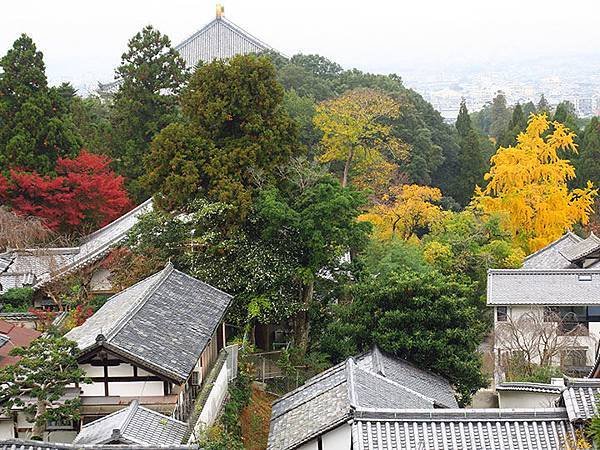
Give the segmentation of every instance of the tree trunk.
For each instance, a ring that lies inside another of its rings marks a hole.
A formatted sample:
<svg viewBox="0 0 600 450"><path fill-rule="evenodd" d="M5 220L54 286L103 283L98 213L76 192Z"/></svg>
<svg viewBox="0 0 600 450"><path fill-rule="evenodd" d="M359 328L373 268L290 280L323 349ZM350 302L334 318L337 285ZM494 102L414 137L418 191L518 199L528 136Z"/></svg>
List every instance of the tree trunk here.
<svg viewBox="0 0 600 450"><path fill-rule="evenodd" d="M296 349L299 349L302 356L306 353L308 346L309 328L308 309L312 302L314 291L314 281L310 281L302 287L302 309L296 314L294 328Z"/></svg>
<svg viewBox="0 0 600 450"><path fill-rule="evenodd" d="M354 154L354 150L351 150L348 155L348 157L346 161L345 160L343 175L342 179L342 183L341 183L344 188L347 186L348 177L351 164Z"/></svg>
<svg viewBox="0 0 600 450"><path fill-rule="evenodd" d="M45 421L40 419L46 412L47 406L44 401L38 400L37 403L37 408L36 413L34 418L34 422L32 430L32 439L37 438L42 439L46 424Z"/></svg>

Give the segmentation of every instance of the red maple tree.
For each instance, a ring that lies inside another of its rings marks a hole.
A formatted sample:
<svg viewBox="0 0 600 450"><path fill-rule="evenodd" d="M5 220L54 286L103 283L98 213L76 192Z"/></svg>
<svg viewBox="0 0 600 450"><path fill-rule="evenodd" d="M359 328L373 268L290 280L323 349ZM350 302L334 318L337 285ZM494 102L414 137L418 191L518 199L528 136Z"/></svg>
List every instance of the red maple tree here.
<svg viewBox="0 0 600 450"><path fill-rule="evenodd" d="M111 161L105 156L93 154L83 150L75 159L58 159L55 169L56 176L42 176L35 172L12 169L7 180L0 175L0 200L8 205L18 214L43 218L46 226L58 232L88 231L103 226L121 215L132 206L125 189L123 177L116 175L109 166Z"/></svg>

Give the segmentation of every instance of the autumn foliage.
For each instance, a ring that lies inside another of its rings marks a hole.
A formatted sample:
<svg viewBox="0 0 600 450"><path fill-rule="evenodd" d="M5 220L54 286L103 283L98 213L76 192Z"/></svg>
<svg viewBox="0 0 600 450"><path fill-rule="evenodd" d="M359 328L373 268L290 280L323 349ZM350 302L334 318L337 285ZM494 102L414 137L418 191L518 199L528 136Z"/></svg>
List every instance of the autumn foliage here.
<svg viewBox="0 0 600 450"><path fill-rule="evenodd" d="M124 178L116 175L109 166L111 160L107 157L83 151L74 159L59 158L56 164L54 176L44 176L35 172L16 169L11 169L8 177L0 176L0 201L8 206L19 215L40 217L46 226L59 232L87 231L105 225L121 215L129 208L131 204L124 187Z"/></svg>
<svg viewBox="0 0 600 450"><path fill-rule="evenodd" d="M575 134L558 121L550 122L545 114L531 116L526 131L517 136L517 143L514 147L500 148L491 160L493 166L484 178L488 183L485 189L477 188L473 204L485 213L504 213L506 218L506 228L512 233L515 240L527 251L534 251L556 239L578 222L586 224L592 211L597 191L589 181L585 188L569 190L567 182L575 178L575 170L570 161L560 157L559 151L576 152Z"/></svg>

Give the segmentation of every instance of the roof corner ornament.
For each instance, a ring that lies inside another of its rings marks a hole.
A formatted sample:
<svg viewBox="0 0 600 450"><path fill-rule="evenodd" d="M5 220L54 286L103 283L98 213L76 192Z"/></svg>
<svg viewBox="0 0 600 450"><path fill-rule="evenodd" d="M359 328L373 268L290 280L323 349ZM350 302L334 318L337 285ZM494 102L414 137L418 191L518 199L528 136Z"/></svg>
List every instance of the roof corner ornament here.
<svg viewBox="0 0 600 450"><path fill-rule="evenodd" d="M222 19L222 18L224 14L224 7L222 4L218 3L216 6L216 19Z"/></svg>
<svg viewBox="0 0 600 450"><path fill-rule="evenodd" d="M99 343L106 342L106 337L101 333L96 336L96 342Z"/></svg>

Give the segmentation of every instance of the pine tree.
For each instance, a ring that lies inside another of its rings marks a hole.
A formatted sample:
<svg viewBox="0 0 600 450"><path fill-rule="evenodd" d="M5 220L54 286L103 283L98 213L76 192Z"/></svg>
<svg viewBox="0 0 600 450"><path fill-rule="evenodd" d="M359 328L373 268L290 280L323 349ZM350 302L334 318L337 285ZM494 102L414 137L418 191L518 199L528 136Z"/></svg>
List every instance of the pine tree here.
<svg viewBox="0 0 600 450"><path fill-rule="evenodd" d="M579 186L585 186L588 180L593 182L596 187L600 186L600 119L597 117L593 117L590 122L585 128L579 149L579 155L574 159L574 163L577 170L577 181Z"/></svg>
<svg viewBox="0 0 600 450"><path fill-rule="evenodd" d="M506 98L503 92L499 91L493 101L491 107L491 121L489 135L498 141L506 129L509 121L510 112L507 107Z"/></svg>
<svg viewBox="0 0 600 450"><path fill-rule="evenodd" d="M42 53L38 51L31 38L23 34L14 42L13 46L0 61L3 72L0 76L0 168L18 167L35 170L43 175L52 171L57 160L62 156L72 156L81 148L81 140L69 116L69 105L60 94L66 90L48 88Z"/></svg>
<svg viewBox="0 0 600 450"><path fill-rule="evenodd" d="M544 94L542 93L536 109L538 114L545 113L549 113L550 109L550 105L546 98Z"/></svg>
<svg viewBox="0 0 600 450"><path fill-rule="evenodd" d="M485 161L482 152L479 136L472 126L468 111L464 100L462 100L460 109L456 124L457 129L460 141L460 148L458 156L458 172L453 184L451 194L458 203L464 206L468 204L476 185L482 182L485 169Z"/></svg>
<svg viewBox="0 0 600 450"><path fill-rule="evenodd" d="M517 136L526 129L527 125L527 118L524 113L523 109L518 102L514 107L512 116L507 129L499 141L498 144L499 147L507 147L511 146L516 145L517 141Z"/></svg>
<svg viewBox="0 0 600 450"><path fill-rule="evenodd" d="M146 172L142 162L149 150L149 144L158 132L177 118L177 96L187 79L185 63L176 50L172 48L169 38L148 25L128 42L128 51L122 55L121 66L116 69L116 77L121 80L119 90L115 95L111 121L115 131L116 139L113 157L120 173L128 178L128 187L131 193L140 200L149 195L140 185L137 179Z"/></svg>

